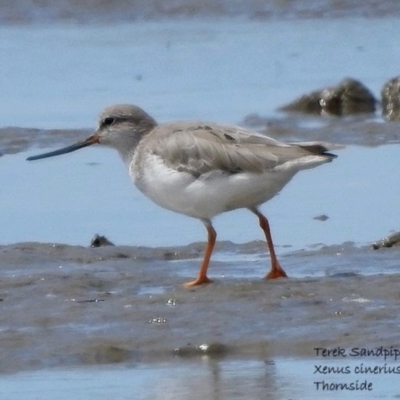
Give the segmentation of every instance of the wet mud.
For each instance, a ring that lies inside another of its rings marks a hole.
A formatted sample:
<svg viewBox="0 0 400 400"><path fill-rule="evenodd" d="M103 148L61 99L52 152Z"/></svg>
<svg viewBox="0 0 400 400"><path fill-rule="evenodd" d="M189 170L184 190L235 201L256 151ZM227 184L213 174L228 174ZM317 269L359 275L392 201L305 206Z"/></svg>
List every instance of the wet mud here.
<svg viewBox="0 0 400 400"><path fill-rule="evenodd" d="M399 298L399 247L373 251L370 247L356 247L350 243L285 254L281 260L291 278L268 281L261 279L269 265L262 241L238 245L228 242L218 243L215 260L210 267L210 276L215 283L188 289L181 284L196 275L203 244L199 243L183 247L156 249L141 247L117 246L90 248L52 244L24 243L0 247L0 316L2 351L0 371L5 372L61 366L157 361L200 356L262 359L279 356L313 356L313 347L325 347L332 343L347 347L391 346L397 343L400 318L396 308Z"/></svg>
<svg viewBox="0 0 400 400"><path fill-rule="evenodd" d="M316 0L301 1L303 0L265 2L261 0L254 0L248 1L244 4L227 0L204 0L154 1L138 0L128 4L121 0L94 3L86 0L79 3L79 8L73 0L63 0L56 3L49 0L44 0L39 3L28 4L16 2L10 4L4 0L0 19L1 23L16 24L62 21L72 21L82 23L105 23L126 21L186 18L229 17L244 17L253 20L269 20L277 18L289 19L296 18L342 18L347 16L360 17L375 17L396 16L400 14L398 1L392 0L383 1L371 0L364 2L348 0L337 2L323 2Z"/></svg>

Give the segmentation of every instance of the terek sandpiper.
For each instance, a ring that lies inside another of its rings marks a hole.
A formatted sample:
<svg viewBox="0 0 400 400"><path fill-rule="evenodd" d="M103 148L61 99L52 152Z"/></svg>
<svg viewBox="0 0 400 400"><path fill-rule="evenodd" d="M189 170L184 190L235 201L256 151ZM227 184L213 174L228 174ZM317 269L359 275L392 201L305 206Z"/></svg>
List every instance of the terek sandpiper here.
<svg viewBox="0 0 400 400"><path fill-rule="evenodd" d="M141 192L162 207L201 220L207 229L208 239L203 259L197 278L185 285L190 286L211 282L207 275L207 271L217 235L212 224L212 218L221 213L241 208L246 208L258 217L260 226L265 235L271 260L271 268L265 277L270 279L287 276L277 260L267 218L259 211L259 206L274 197L291 179L298 171L311 168L332 161L336 156L320 143L305 143L287 144L258 133L238 127L204 122L175 122L158 125L152 117L139 107L132 105L114 105L107 108L100 114L98 128L94 134L85 140L59 150L27 158L33 160L65 154L95 144L100 144L114 148L118 151L128 168L131 179Z"/></svg>

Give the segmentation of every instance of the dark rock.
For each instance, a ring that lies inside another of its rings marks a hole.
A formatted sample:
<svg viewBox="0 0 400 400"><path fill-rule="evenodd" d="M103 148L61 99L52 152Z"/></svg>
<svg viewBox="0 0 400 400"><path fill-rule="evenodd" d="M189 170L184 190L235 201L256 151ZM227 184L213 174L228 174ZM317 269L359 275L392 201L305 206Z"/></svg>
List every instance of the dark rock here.
<svg viewBox="0 0 400 400"><path fill-rule="evenodd" d="M94 247L94 248L106 246L116 246L104 236L99 236L101 235L96 234L91 241L90 247Z"/></svg>
<svg viewBox="0 0 400 400"><path fill-rule="evenodd" d="M395 246L400 246L400 232L396 232L372 244L372 248L375 250L379 249L383 247L389 248Z"/></svg>
<svg viewBox="0 0 400 400"><path fill-rule="evenodd" d="M376 105L377 101L369 89L360 82L351 78L346 78L340 82L337 86L321 89L302 96L291 103L280 108L281 111L306 113L311 114L341 116L368 113L374 113L376 109Z"/></svg>
<svg viewBox="0 0 400 400"><path fill-rule="evenodd" d="M382 102L382 114L387 120L392 121L400 121L400 75L388 81L383 87L381 92Z"/></svg>

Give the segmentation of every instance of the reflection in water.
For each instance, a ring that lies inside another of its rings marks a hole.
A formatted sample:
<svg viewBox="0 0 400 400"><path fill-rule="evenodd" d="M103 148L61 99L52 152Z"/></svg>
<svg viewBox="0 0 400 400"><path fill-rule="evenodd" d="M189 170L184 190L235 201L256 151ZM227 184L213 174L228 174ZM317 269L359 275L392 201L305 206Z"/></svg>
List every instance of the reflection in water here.
<svg viewBox="0 0 400 400"><path fill-rule="evenodd" d="M207 357L202 357L201 361L189 361L172 366L168 364L162 367L151 367L147 370L149 382L149 386L144 389L148 398L157 399L179 400L188 399L208 399L213 400L250 398L255 399L262 399L266 396L270 399L277 399L277 389L275 383L276 378L274 364L257 360L218 360Z"/></svg>
<svg viewBox="0 0 400 400"><path fill-rule="evenodd" d="M275 371L273 362L265 362L257 360L245 361L240 360L228 361L221 361L210 359L207 363L205 374L209 374L208 380L210 383L210 399L214 400L244 398L263 398L267 395L269 399L275 399L277 392L275 381Z"/></svg>
<svg viewBox="0 0 400 400"><path fill-rule="evenodd" d="M328 359L290 359L275 358L271 360L248 360L212 359L203 356L201 359L177 360L162 363L109 366L98 368L57 369L0 376L0 385L8 400L20 400L36 398L43 400L53 400L55 392L59 400L111 399L158 400L205 400L266 399L272 400L293 399L333 399L343 398L353 400L385 398L397 392L397 375L384 374L379 376L354 374L356 367L361 364L370 366L383 365L382 360L374 359L342 360ZM372 384L373 390L368 392L362 391L326 391L316 390L315 381L324 380L330 384L368 381ZM330 367L347 367L352 373L344 375L315 375L315 368L318 364Z"/></svg>
<svg viewBox="0 0 400 400"><path fill-rule="evenodd" d="M276 375L274 363L257 360L217 360L204 357L200 360L191 361L168 362L159 364L135 365L125 368L119 366L97 369L92 368L63 370L52 370L1 376L0 383L3 393L7 393L7 398L14 400L27 398L25 394L29 393L29 398L39 398L43 400L50 400L56 392L58 399L107 399L111 398L143 400L147 399L158 400L193 400L208 399L212 400L235 399L280 399L279 391L275 383Z"/></svg>
<svg viewBox="0 0 400 400"><path fill-rule="evenodd" d="M397 376L388 374L380 375L358 375L354 373L357 365L371 366L384 365L379 359L359 360L311 359L289 359L275 358L271 360L250 360L212 359L207 356L200 359L180 360L151 364L133 364L129 366L113 366L98 368L79 368L67 370L60 369L0 376L0 385L8 400L17 400L37 398L44 400L53 400L56 392L58 400L70 399L85 400L94 398L98 400L116 398L120 400L128 399L141 400L203 400L268 399L272 400L291 399L335 399L339 398L355 400L368 398L373 399L392 396L397 392ZM322 380L332 383L347 383L366 380L372 383L374 389L368 393L361 391L317 391L314 382ZM316 364L326 365L330 367L347 367L352 373L344 375L314 375Z"/></svg>

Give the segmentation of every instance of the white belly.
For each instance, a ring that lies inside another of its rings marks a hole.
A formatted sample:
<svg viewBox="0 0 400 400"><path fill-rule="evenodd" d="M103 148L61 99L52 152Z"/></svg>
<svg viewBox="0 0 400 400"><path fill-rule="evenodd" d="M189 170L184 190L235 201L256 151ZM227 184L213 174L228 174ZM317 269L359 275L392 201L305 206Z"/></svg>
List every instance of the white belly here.
<svg viewBox="0 0 400 400"><path fill-rule="evenodd" d="M132 163L129 168L130 175L136 186L148 197L160 206L170 210L196 218L203 219L210 219L214 216L224 212L240 208L245 208L257 206L265 202L275 196L293 176L296 172L290 171L268 171L261 174L247 173L229 174L216 171L197 178L186 172L179 172L166 166L158 156L149 156L146 161L146 167L139 171L134 169Z"/></svg>

